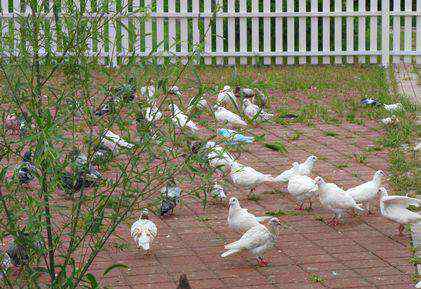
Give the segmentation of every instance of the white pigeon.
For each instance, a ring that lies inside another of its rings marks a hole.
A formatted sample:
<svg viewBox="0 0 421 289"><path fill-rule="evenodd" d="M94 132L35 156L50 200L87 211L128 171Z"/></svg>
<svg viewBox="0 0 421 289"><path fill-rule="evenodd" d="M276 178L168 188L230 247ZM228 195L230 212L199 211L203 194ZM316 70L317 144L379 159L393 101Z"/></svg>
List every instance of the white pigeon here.
<svg viewBox="0 0 421 289"><path fill-rule="evenodd" d="M113 154L117 152L118 150L118 145L115 143L105 138L102 138L101 141L101 145L102 145L109 149Z"/></svg>
<svg viewBox="0 0 421 289"><path fill-rule="evenodd" d="M265 182L274 182L274 177L269 174L264 174L255 170L252 167L246 166L237 162L232 162L230 165L231 170L230 175L233 184L251 190L250 193L252 193L255 191L255 187Z"/></svg>
<svg viewBox="0 0 421 289"><path fill-rule="evenodd" d="M279 220L276 218L271 218L268 223L268 228L261 224L259 224L246 231L239 240L229 244L225 245L226 252L222 253L221 256L223 258L242 251L246 250L250 251L253 255L257 257L258 262L260 266L267 266L268 262L263 258L263 254L275 246L277 242L278 236L278 229L281 225Z"/></svg>
<svg viewBox="0 0 421 289"><path fill-rule="evenodd" d="M309 209L311 209L311 198L317 194L318 187L314 180L309 177L305 175L301 175L299 172L299 163L294 161L293 166L293 175L289 178L287 190L291 194L293 198L297 200L299 204L298 210L303 210L304 201L308 199L310 203Z"/></svg>
<svg viewBox="0 0 421 289"><path fill-rule="evenodd" d="M134 147L134 144L129 143L127 142L119 136L118 135L114 133L109 130L107 130L104 135L104 137L111 141L119 146L127 148L131 149L130 148Z"/></svg>
<svg viewBox="0 0 421 289"><path fill-rule="evenodd" d="M227 197L223 187L218 184L219 183L215 182L212 188L211 193L212 197L219 200L223 201Z"/></svg>
<svg viewBox="0 0 421 289"><path fill-rule="evenodd" d="M156 90L154 86L152 85L148 86L144 86L140 88L140 92L142 96L146 98L147 100L152 101L155 99Z"/></svg>
<svg viewBox="0 0 421 289"><path fill-rule="evenodd" d="M258 106L252 103L249 99L245 99L244 102L244 114L248 116L250 119L254 119L255 118L259 120L266 121L272 118L273 116L273 114L271 114L258 107Z"/></svg>
<svg viewBox="0 0 421 289"><path fill-rule="evenodd" d="M229 124L236 126L247 126L247 122L243 120L240 116L234 113L223 107L219 106L216 105L214 114L217 121L224 123L226 122Z"/></svg>
<svg viewBox="0 0 421 289"><path fill-rule="evenodd" d="M409 210L406 208L410 205L417 207L421 207L421 200L404 196L400 196L396 195L392 196L389 196L387 191L384 187L380 187L380 211L382 215L386 218L395 222L399 224L398 230L401 236L404 229L404 225L409 224L415 224L421 221L421 214Z"/></svg>
<svg viewBox="0 0 421 289"><path fill-rule="evenodd" d="M148 122L155 122L161 119L162 117L162 112L160 112L158 108L154 105L150 106L152 107L147 107L145 110L145 117Z"/></svg>
<svg viewBox="0 0 421 289"><path fill-rule="evenodd" d="M220 104L225 103L225 102L237 104L237 101L233 91L232 90L230 86L226 85L225 85L223 89L218 93L217 99L217 103Z"/></svg>
<svg viewBox="0 0 421 289"><path fill-rule="evenodd" d="M169 107L171 110L173 114L172 120L174 124L181 128L186 127L190 129L191 131L195 132L199 130L198 126L193 122L194 121L189 120L188 116L183 113L179 108L178 106L174 104L170 104Z"/></svg>
<svg viewBox="0 0 421 289"><path fill-rule="evenodd" d="M143 248L143 250L148 251L152 242L157 235L157 227L153 222L148 219L148 215L149 213L147 209L144 209L141 214L140 218L131 226L131 235L139 248Z"/></svg>
<svg viewBox="0 0 421 289"><path fill-rule="evenodd" d="M389 125L394 124L398 122L398 118L394 115L390 116L392 117L387 117L380 120L384 125Z"/></svg>
<svg viewBox="0 0 421 289"><path fill-rule="evenodd" d="M299 164L299 174L308 176L312 173L311 172L314 167L316 160L317 162L317 157L313 155L312 155L307 158L305 162ZM287 183L289 179L293 174L294 173L294 169L293 167L283 172L275 178L275 181L279 183Z"/></svg>
<svg viewBox="0 0 421 289"><path fill-rule="evenodd" d="M174 86L171 87L169 91L170 93L175 95L178 96L182 96L182 94L179 88L179 87L174 85Z"/></svg>
<svg viewBox="0 0 421 289"><path fill-rule="evenodd" d="M420 287L421 289L421 281L419 281L415 286L415 288L419 289Z"/></svg>
<svg viewBox="0 0 421 289"><path fill-rule="evenodd" d="M374 173L372 180L369 181L350 189L346 191L357 203L365 203L369 214L371 213L370 208L370 202L376 197L380 187L381 187L382 180L385 175L383 171L379 170Z"/></svg>
<svg viewBox="0 0 421 289"><path fill-rule="evenodd" d="M395 103L393 104L384 104L384 107L387 111L392 112L399 110L401 110L403 107L401 103Z"/></svg>
<svg viewBox="0 0 421 289"><path fill-rule="evenodd" d="M205 148L209 150L207 157L210 166L214 168L218 168L223 170L233 162L235 161L234 157L225 149L214 142L212 141L208 141L205 146Z"/></svg>
<svg viewBox="0 0 421 289"><path fill-rule="evenodd" d="M198 100L196 97L194 97L189 101L188 105L189 109L195 107L202 110L203 109L205 109L208 105L207 100L202 97L201 96Z"/></svg>
<svg viewBox="0 0 421 289"><path fill-rule="evenodd" d="M342 217L343 211L347 209L356 209L360 211L364 211L364 209L358 204L355 201L350 195L333 183L327 183L319 176L315 178L316 183L318 186L319 200L323 207L335 213L329 223L334 226L339 224L339 221Z"/></svg>
<svg viewBox="0 0 421 289"><path fill-rule="evenodd" d="M243 233L248 230L257 225L261 222L271 218L270 216L257 217L253 214L249 213L247 209L241 207L239 202L237 198L233 197L229 199L229 203L228 226L231 229L239 233Z"/></svg>

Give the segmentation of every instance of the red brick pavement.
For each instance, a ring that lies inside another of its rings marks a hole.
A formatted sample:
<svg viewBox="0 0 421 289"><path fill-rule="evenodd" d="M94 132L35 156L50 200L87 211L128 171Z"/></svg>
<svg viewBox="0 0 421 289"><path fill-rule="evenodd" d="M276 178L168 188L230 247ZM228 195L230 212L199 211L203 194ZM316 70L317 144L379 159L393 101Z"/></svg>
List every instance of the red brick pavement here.
<svg viewBox="0 0 421 289"><path fill-rule="evenodd" d="M186 196L174 216L164 219L152 217L158 228L159 234L153 245L151 255L145 255L131 243L129 249L117 253L114 249L109 249L104 256L104 266L97 262L95 266L98 274L112 262L121 262L129 265L130 269L120 269L103 279L102 283L119 289L138 288L175 289L179 274L186 273L193 289L227 289L231 288L254 289L266 289L364 288L393 289L414 288L411 278L415 268L408 262L411 256L409 236L401 237L396 236L396 226L379 216L378 209L373 216L346 217L343 225L333 228L320 221L318 217L327 217L327 213L316 203L312 212L305 212L301 215L280 217L285 226L281 231L277 247L266 255L271 264L266 268L257 267L255 259L246 253L225 258L220 257L224 245L241 237L227 229L226 222L228 209L226 204L211 204L204 210L198 201ZM315 122L313 127L296 124L289 125L267 124L253 130L254 133L265 133L268 141L286 138L295 132L301 132L299 139L285 143L289 153L284 155L266 148L256 143L249 146L247 154L243 154L240 161L261 171L275 175L288 167L295 160L304 160L310 153L319 156L314 173L347 188L368 180L376 169L388 170L386 150L370 154L366 163L358 163L353 154L361 153L369 146L374 146L374 140L382 134L377 122L367 120L365 125L345 124L336 126ZM267 211L279 210L292 211L295 205L285 192L285 186L265 185L257 187L258 201L247 200L247 191L227 185L228 197L236 196L251 212L262 215ZM129 228L122 225L117 232L120 236L129 240ZM312 283L310 275L322 276L324 283ZM326 136L325 131L333 131L339 134L334 137ZM196 216L207 216L209 221L197 221ZM346 163L347 167L337 168L339 163ZM274 195L274 189L281 191Z"/></svg>

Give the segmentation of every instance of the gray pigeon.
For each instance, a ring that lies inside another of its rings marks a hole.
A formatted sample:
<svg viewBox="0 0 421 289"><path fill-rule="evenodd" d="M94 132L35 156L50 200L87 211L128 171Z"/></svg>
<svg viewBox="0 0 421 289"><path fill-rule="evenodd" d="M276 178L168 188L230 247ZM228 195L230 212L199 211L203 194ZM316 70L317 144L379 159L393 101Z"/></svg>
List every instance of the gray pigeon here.
<svg viewBox="0 0 421 289"><path fill-rule="evenodd" d="M191 287L187 278L187 275L186 274L182 274L179 279L179 284L177 288L175 289L192 289L192 287Z"/></svg>
<svg viewBox="0 0 421 289"><path fill-rule="evenodd" d="M27 184L31 182L34 178L34 173L36 169L34 165L33 165L31 161L32 157L32 152L28 151L24 154L22 162L16 167L18 179L19 179L20 184Z"/></svg>
<svg viewBox="0 0 421 289"><path fill-rule="evenodd" d="M173 211L175 207L180 201L181 194L181 190L176 184L175 180L172 178L170 178L166 185L161 191L162 200L161 204L160 213L161 216L165 215L169 215L173 214Z"/></svg>

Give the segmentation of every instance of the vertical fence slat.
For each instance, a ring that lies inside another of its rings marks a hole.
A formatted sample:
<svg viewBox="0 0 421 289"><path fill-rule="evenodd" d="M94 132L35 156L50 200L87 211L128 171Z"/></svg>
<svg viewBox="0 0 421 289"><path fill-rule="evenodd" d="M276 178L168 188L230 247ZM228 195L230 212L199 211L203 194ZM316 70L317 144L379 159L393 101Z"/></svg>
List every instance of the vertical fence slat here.
<svg viewBox="0 0 421 289"><path fill-rule="evenodd" d="M255 53L259 51L259 18L257 17L253 17L252 20L252 49L253 53ZM258 13L259 11L259 0L252 0L252 12L254 13ZM257 62L257 57L253 57L252 59L252 63L254 66Z"/></svg>
<svg viewBox="0 0 421 289"><path fill-rule="evenodd" d="M229 19L228 17L228 52L233 53L235 52L235 39L236 41L235 34L235 19L234 17L230 17ZM234 13L235 11L235 0L228 0L228 10L226 10L230 13ZM233 57L229 57L228 60L228 65L235 65L235 58Z"/></svg>
<svg viewBox="0 0 421 289"><path fill-rule="evenodd" d="M337 16L334 23L335 27L334 35L335 41L335 52L341 52L342 50L342 17L338 16ZM342 1L340 0L335 0L335 12L341 12L342 10ZM342 62L342 57L340 56L336 56L335 59L335 63L337 64L341 64Z"/></svg>
<svg viewBox="0 0 421 289"><path fill-rule="evenodd" d="M163 18L159 17L156 20L156 30L157 48L156 48L158 55L162 55L162 54L164 50L164 29ZM156 3L156 7L157 13L162 13L164 10L163 0L157 0ZM163 58L162 56L158 56L157 61L158 65L163 63Z"/></svg>
<svg viewBox="0 0 421 289"><path fill-rule="evenodd" d="M354 17L350 17L348 16L346 20L346 29L347 37L346 41L347 45L347 52L350 53L354 51ZM352 12L354 11L353 6L354 0L347 0L346 5L346 11L348 12ZM354 57L352 56L348 56L347 59L347 63L353 63L354 61Z"/></svg>
<svg viewBox="0 0 421 289"><path fill-rule="evenodd" d="M145 20L145 30L144 34L145 44L145 52L148 56L152 51L152 45L153 47L152 38L152 20L150 16L148 16ZM150 14L151 10L151 0L145 0L145 5L146 9Z"/></svg>
<svg viewBox="0 0 421 289"><path fill-rule="evenodd" d="M282 24L283 18L279 17L276 17L275 22L275 51L279 53L282 52L283 48L283 33ZM282 12L282 0L278 0L275 4L275 11L278 12ZM275 60L276 65L281 65L282 63L282 57L278 56Z"/></svg>
<svg viewBox="0 0 421 289"><path fill-rule="evenodd" d="M13 24L13 36L14 42L13 49L14 54L17 55L19 54L20 46L20 27L19 18L15 19L14 18L12 22ZM14 13L18 13L21 11L20 6L20 0L13 0L13 11Z"/></svg>
<svg viewBox="0 0 421 289"><path fill-rule="evenodd" d="M103 20L99 23L96 24L100 26L98 30L97 45L98 52L99 56L99 62L104 65L106 62L106 58L107 54L106 49L106 38L108 41L108 36L107 38L105 34L106 32L106 25L104 20ZM107 9L109 8L105 5L106 3L107 2L100 1L96 1L96 11L100 13L106 13ZM61 25L63 25L61 20Z"/></svg>
<svg viewBox="0 0 421 289"><path fill-rule="evenodd" d="M240 52L243 52L241 53L247 52L247 19L243 17L239 19L240 29ZM240 0L239 10L241 14L247 12L247 0ZM240 64L243 65L247 65L248 59L247 61L247 57L241 57L240 60Z"/></svg>
<svg viewBox="0 0 421 289"><path fill-rule="evenodd" d="M109 48L108 46L109 51L109 55L110 65L114 67L117 65L117 59L116 54L117 50L116 27L116 19L112 19L109 23L109 42L108 40ZM109 6L109 12L114 13L115 13L116 9L116 5L115 0L109 0L108 4Z"/></svg>
<svg viewBox="0 0 421 289"><path fill-rule="evenodd" d="M358 44L358 48L359 52L366 51L366 18L365 16L361 16L360 15L359 20ZM359 12L361 12L362 13L366 11L366 0L359 0L358 7L359 5ZM359 58L359 62L361 63L365 63L366 56L360 56Z"/></svg>
<svg viewBox="0 0 421 289"><path fill-rule="evenodd" d="M416 19L416 51L421 51L421 16L417 16ZM416 7L417 11L421 11L421 0L417 0L417 4ZM416 64L419 65L421 64L421 56L416 56Z"/></svg>
<svg viewBox="0 0 421 289"><path fill-rule="evenodd" d="M175 20L174 18L170 16L168 20L168 36L169 52L171 60L175 60L176 44L176 33ZM174 14L175 14L175 0L168 0L168 12Z"/></svg>
<svg viewBox="0 0 421 289"><path fill-rule="evenodd" d="M270 21L271 21L270 17L266 17L263 19L264 29L263 33L264 37L264 44L263 42L264 48L264 52L268 53L269 52L271 51L271 36ZM263 4L264 4L263 8L263 12L269 12L272 10L270 9L271 5L270 0L264 0ZM271 65L271 57L264 57L264 62L262 62L266 65Z"/></svg>
<svg viewBox="0 0 421 289"><path fill-rule="evenodd" d="M127 0L122 0L122 14L124 15L121 21L122 25L121 26L121 37L122 55L123 53L122 61L123 65L128 60L129 50L129 24L128 11L129 1Z"/></svg>
<svg viewBox="0 0 421 289"><path fill-rule="evenodd" d="M405 52L409 52L411 51L412 43L412 16L405 16L404 19L404 48ZM405 11L412 11L412 0L405 0ZM407 63L411 63L412 59L411 56L405 56L404 58L404 62Z"/></svg>
<svg viewBox="0 0 421 289"><path fill-rule="evenodd" d="M201 0L193 0L192 7L192 12L194 13L194 17L192 21L193 33L193 42L194 48L193 46L193 51L195 51L200 42L199 23L198 19L200 10L200 5L199 1Z"/></svg>
<svg viewBox="0 0 421 289"><path fill-rule="evenodd" d="M180 19L180 28L181 52L184 54L188 54L188 26L187 19L188 18L184 17ZM187 0L181 0L180 3L180 12L183 13L187 13ZM187 56L182 58L182 63L186 65L188 58Z"/></svg>
<svg viewBox="0 0 421 289"><path fill-rule="evenodd" d="M88 18L88 19L84 20L86 21L86 25L88 25L89 29L89 35L86 40L87 42L87 49L88 53L92 55L93 53L93 34L92 36L93 30L93 26L92 20ZM92 10L91 3L92 5L91 0L86 0L85 3L85 8L84 12L88 15L91 14ZM50 24L51 26L54 20L51 20ZM51 34L51 28L50 30L50 36Z"/></svg>
<svg viewBox="0 0 421 289"><path fill-rule="evenodd" d="M9 34L9 27L8 29L9 23L9 22L8 18L2 18L0 24L0 39L2 39L2 41L0 43L0 51L7 52L8 48L8 46L5 40L9 37L8 32ZM0 7L1 13L3 13L5 14L9 12L9 9L8 0L1 0L0 3Z"/></svg>
<svg viewBox="0 0 421 289"><path fill-rule="evenodd" d="M210 24L210 18L206 17L204 21L204 25L205 41L204 49L205 53L210 53L212 49L212 28ZM204 0L204 12L207 13L211 13L211 0ZM207 56L208 57L205 57L204 61L206 65L210 65L212 62L212 58Z"/></svg>
<svg viewBox="0 0 421 289"><path fill-rule="evenodd" d="M330 50L330 17L329 17L324 16L322 21L323 23L323 52L329 52ZM323 12L329 12L330 10L330 0L323 0ZM329 56L325 56L324 58L323 56L323 64L329 64L330 62L330 58Z"/></svg>
<svg viewBox="0 0 421 289"><path fill-rule="evenodd" d="M298 33L299 41L299 52L305 52L306 50L306 17L299 17L298 21L299 25L299 35ZM306 10L306 0L299 0L299 12L305 12ZM305 56L301 56L300 58L299 56L299 64L305 64L306 62L306 58Z"/></svg>
<svg viewBox="0 0 421 289"><path fill-rule="evenodd" d="M295 48L295 41L294 30L295 32L294 25L294 17L287 17L287 52L294 52ZM293 12L294 10L294 0L287 0L287 12ZM294 64L294 57L292 56L288 56L287 59L287 64L290 65Z"/></svg>
<svg viewBox="0 0 421 289"><path fill-rule="evenodd" d="M389 65L390 47L390 41L389 37L390 31L389 32L390 26L390 19L389 15L390 5L390 0L382 0L382 4L381 8L382 12L382 43L381 41L382 49L382 64L385 68Z"/></svg>
<svg viewBox="0 0 421 289"><path fill-rule="evenodd" d="M371 16L370 19L370 51L375 52L377 51L377 16ZM370 11L375 12L379 11L378 10L377 6L378 6L377 0L370 0ZM370 58L370 62L372 63L376 63L377 61L377 56L371 56Z"/></svg>
<svg viewBox="0 0 421 289"><path fill-rule="evenodd" d="M400 41L401 37L400 36L401 30L401 26L400 21L401 17L396 15L393 18L393 51L396 52L400 51L400 47L401 45ZM396 13L400 11L401 9L401 1L399 0L394 0L393 5L393 9ZM400 56L395 56L394 55L393 60L394 63L398 63L400 60Z"/></svg>
<svg viewBox="0 0 421 289"><path fill-rule="evenodd" d="M318 50L318 18L314 16L312 17L311 18L311 51L313 52L317 52ZM311 0L311 12L317 12L318 10L318 0ZM311 63L313 64L317 64L318 62L318 58L316 57L311 57Z"/></svg>
<svg viewBox="0 0 421 289"><path fill-rule="evenodd" d="M141 46L142 30L142 29L139 16L133 19L134 26L134 40L133 47L135 56L138 57L141 55L142 48ZM136 13L139 11L140 5L140 0L132 0L133 11Z"/></svg>
<svg viewBox="0 0 421 289"><path fill-rule="evenodd" d="M217 17L216 22L216 52L223 52L223 42L224 38L223 29L223 20L221 17ZM223 12L222 7L223 9L223 2L222 0L218 0L216 1L217 5L217 14ZM216 57L216 64L219 65L223 65L223 58L221 57Z"/></svg>

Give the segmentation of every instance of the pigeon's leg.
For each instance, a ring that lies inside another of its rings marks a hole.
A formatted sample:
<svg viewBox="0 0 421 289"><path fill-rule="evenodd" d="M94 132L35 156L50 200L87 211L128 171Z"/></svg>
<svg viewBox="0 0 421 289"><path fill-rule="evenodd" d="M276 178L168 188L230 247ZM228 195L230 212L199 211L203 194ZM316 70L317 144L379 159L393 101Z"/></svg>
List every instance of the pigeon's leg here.
<svg viewBox="0 0 421 289"><path fill-rule="evenodd" d="M371 211L371 207L369 202L367 202L365 206L367 211L367 215L371 215L374 213Z"/></svg>
<svg viewBox="0 0 421 289"><path fill-rule="evenodd" d="M312 206L312 202L310 198L309 201L309 207L307 209L308 211L312 211L313 210Z"/></svg>
<svg viewBox="0 0 421 289"><path fill-rule="evenodd" d="M400 224L398 228L399 236L403 236L403 232L405 228L404 225Z"/></svg>
<svg viewBox="0 0 421 289"><path fill-rule="evenodd" d="M296 206L295 210L302 211L303 211L303 204L305 203L301 202L298 204L297 203L297 208Z"/></svg>
<svg viewBox="0 0 421 289"><path fill-rule="evenodd" d="M262 257L260 255L258 258L257 256L258 263L261 267L265 267L268 266L269 262Z"/></svg>

